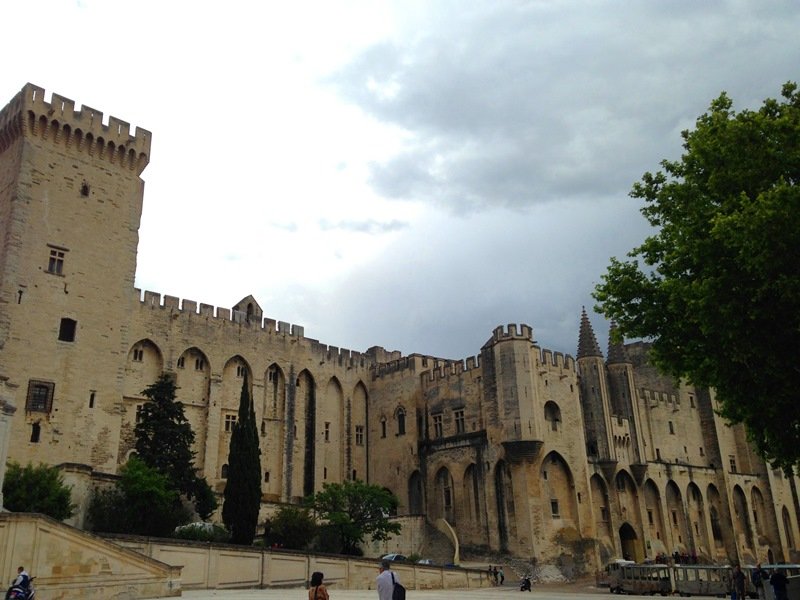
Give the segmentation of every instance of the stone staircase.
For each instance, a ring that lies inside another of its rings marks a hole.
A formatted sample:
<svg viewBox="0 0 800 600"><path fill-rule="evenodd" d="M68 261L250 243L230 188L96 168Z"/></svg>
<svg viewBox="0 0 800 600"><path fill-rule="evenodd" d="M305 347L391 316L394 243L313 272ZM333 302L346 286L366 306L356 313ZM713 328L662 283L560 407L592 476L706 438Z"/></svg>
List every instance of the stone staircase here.
<svg viewBox="0 0 800 600"><path fill-rule="evenodd" d="M437 565L443 565L452 563L454 558L454 547L448 537L437 529L433 525L426 521L425 526L425 538L426 542L422 550L422 558L427 558L432 559Z"/></svg>

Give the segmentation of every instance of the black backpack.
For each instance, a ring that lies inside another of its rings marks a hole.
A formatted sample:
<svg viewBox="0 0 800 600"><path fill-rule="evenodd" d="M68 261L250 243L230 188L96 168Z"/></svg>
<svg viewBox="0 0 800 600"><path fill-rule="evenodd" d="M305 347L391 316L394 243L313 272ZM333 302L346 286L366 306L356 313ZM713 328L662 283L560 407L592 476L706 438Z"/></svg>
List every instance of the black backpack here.
<svg viewBox="0 0 800 600"><path fill-rule="evenodd" d="M393 587L392 600L406 600L406 590L404 586L395 580L393 573L391 573L393 583Z"/></svg>

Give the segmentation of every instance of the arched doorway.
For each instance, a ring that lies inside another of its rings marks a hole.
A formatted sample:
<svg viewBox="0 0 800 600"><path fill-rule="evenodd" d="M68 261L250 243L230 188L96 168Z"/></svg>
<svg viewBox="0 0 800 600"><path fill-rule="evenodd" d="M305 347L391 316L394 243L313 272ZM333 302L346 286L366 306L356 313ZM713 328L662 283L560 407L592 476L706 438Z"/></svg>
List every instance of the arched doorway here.
<svg viewBox="0 0 800 600"><path fill-rule="evenodd" d="M619 530L619 535L623 558L627 560L634 560L638 562L642 560L644 556L639 543L635 530L628 522L622 524Z"/></svg>

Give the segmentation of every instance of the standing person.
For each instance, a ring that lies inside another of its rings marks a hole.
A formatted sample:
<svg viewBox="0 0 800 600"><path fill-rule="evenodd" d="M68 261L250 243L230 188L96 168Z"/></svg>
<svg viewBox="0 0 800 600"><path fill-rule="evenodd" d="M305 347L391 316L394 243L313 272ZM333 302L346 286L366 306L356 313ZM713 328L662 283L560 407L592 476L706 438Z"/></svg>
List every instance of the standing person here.
<svg viewBox="0 0 800 600"><path fill-rule="evenodd" d="M496 565L493 569L493 577L494 585L497 586L498 584L498 571Z"/></svg>
<svg viewBox="0 0 800 600"><path fill-rule="evenodd" d="M783 571L776 569L774 569L770 578L769 581L773 588L775 600L787 600L787 587L788 581L787 577Z"/></svg>
<svg viewBox="0 0 800 600"><path fill-rule="evenodd" d="M378 594L378 600L392 600L394 585L397 581L399 584L399 578L390 570L390 561L386 560L382 560L379 567L380 571L376 579L376 586Z"/></svg>
<svg viewBox="0 0 800 600"><path fill-rule="evenodd" d="M746 585L745 580L745 576L739 564L737 564L734 569L732 577L734 600L745 600L745 589Z"/></svg>
<svg viewBox="0 0 800 600"><path fill-rule="evenodd" d="M490 584L493 584L494 579L493 572L493 568L491 564L488 567L488 577Z"/></svg>
<svg viewBox="0 0 800 600"><path fill-rule="evenodd" d="M499 585L503 585L504 581L504 572L502 566L498 569Z"/></svg>
<svg viewBox="0 0 800 600"><path fill-rule="evenodd" d="M759 561L751 574L751 581L758 594L759 600L765 600L766 594L764 586L764 580L769 581L769 575L762 567Z"/></svg>
<svg viewBox="0 0 800 600"><path fill-rule="evenodd" d="M329 595L325 586L322 584L324 576L322 572L314 572L311 577L309 590L308 591L308 600L329 600Z"/></svg>

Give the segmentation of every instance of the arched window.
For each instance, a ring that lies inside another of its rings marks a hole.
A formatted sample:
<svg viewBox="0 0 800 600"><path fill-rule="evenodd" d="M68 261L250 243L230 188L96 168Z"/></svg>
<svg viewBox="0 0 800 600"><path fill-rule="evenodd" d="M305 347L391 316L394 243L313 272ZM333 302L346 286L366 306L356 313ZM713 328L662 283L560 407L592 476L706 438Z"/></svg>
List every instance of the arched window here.
<svg viewBox="0 0 800 600"><path fill-rule="evenodd" d="M397 435L405 435L406 431L406 425L405 420L406 414L404 409L401 407L399 407L396 414L397 418Z"/></svg>
<svg viewBox="0 0 800 600"><path fill-rule="evenodd" d="M228 464L223 464L221 470L221 478L223 479L227 479L228 475Z"/></svg>
<svg viewBox="0 0 800 600"><path fill-rule="evenodd" d="M554 401L548 401L544 407L544 413L545 419L550 425L551 431L558 431L561 420L561 415L559 406Z"/></svg>

